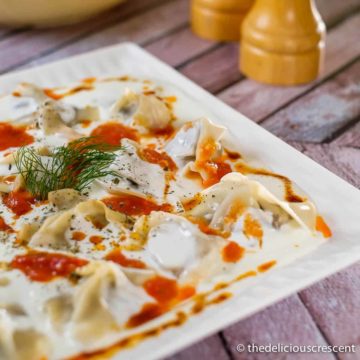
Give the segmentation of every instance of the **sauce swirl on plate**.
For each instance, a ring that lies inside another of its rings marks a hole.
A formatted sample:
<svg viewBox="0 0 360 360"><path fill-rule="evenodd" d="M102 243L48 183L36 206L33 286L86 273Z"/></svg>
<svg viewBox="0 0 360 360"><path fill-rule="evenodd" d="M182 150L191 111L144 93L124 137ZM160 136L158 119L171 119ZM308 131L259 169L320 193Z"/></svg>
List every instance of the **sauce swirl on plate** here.
<svg viewBox="0 0 360 360"><path fill-rule="evenodd" d="M28 145L34 142L34 138L26 132L26 127L22 126L21 127L17 127L7 123L0 123L0 151L2 151L14 147L19 147L23 146Z"/></svg>
<svg viewBox="0 0 360 360"><path fill-rule="evenodd" d="M52 280L57 277L68 277L77 268L86 265L89 261L57 253L37 252L30 252L23 255L17 255L10 263L11 268L20 270L22 272L30 279L34 281L47 282Z"/></svg>

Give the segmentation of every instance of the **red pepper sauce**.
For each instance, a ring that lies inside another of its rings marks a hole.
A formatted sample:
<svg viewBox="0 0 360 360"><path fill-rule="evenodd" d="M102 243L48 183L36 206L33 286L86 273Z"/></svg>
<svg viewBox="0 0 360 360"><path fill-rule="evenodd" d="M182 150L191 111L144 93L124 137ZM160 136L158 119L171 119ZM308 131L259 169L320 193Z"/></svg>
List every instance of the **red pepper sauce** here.
<svg viewBox="0 0 360 360"><path fill-rule="evenodd" d="M185 210L188 211L192 210L194 208L199 205L200 205L203 200L203 198L200 193L196 193L194 197L190 199L183 202L182 204Z"/></svg>
<svg viewBox="0 0 360 360"><path fill-rule="evenodd" d="M231 240L222 250L222 257L224 262L228 262L235 263L239 261L243 256L245 252L245 249L240 246L235 242Z"/></svg>
<svg viewBox="0 0 360 360"><path fill-rule="evenodd" d="M101 230L106 226L106 222L102 219L98 219L88 216L86 216L85 219L91 223L96 229Z"/></svg>
<svg viewBox="0 0 360 360"><path fill-rule="evenodd" d="M50 281L57 277L67 277L77 268L86 265L89 261L57 253L35 252L29 252L28 254L22 255L17 255L10 263L11 268L20 270L30 279L34 281L45 282Z"/></svg>
<svg viewBox="0 0 360 360"><path fill-rule="evenodd" d="M31 210L32 206L35 202L36 201L34 197L28 192L23 190L18 190L20 191L14 191L7 194L3 196L3 203L14 213L18 216L25 214Z"/></svg>
<svg viewBox="0 0 360 360"><path fill-rule="evenodd" d="M97 78L95 77L90 77L82 79L82 82L88 84L94 84L92 83L96 82Z"/></svg>
<svg viewBox="0 0 360 360"><path fill-rule="evenodd" d="M185 285L187 286L180 287L179 290L178 295L178 299L179 301L183 301L188 299L195 295L196 291L194 287L190 285Z"/></svg>
<svg viewBox="0 0 360 360"><path fill-rule="evenodd" d="M0 216L0 231L10 232L10 233L14 232L12 228L7 224L6 223L4 219Z"/></svg>
<svg viewBox="0 0 360 360"><path fill-rule="evenodd" d="M14 147L19 147L23 146L28 145L34 142L34 138L26 132L26 127L16 127L10 124L6 123L0 123L0 151L2 151Z"/></svg>
<svg viewBox="0 0 360 360"><path fill-rule="evenodd" d="M109 122L95 128L91 133L91 136L98 137L99 142L104 142L110 145L120 145L120 141L124 138L130 139L136 141L139 139L138 133L135 129L131 128L119 123L115 122Z"/></svg>
<svg viewBox="0 0 360 360"><path fill-rule="evenodd" d="M171 279L166 278L161 276L155 276L145 282L143 286L146 292L160 303L168 303L171 301L176 299L178 295L178 286L176 281Z"/></svg>
<svg viewBox="0 0 360 360"><path fill-rule="evenodd" d="M130 216L143 215L147 215L151 213L151 211L164 211L169 212L172 210L172 206L169 204L165 204L159 205L152 201L147 199L128 194L123 194L119 195L115 195L102 200L105 205L111 209L115 211L121 212L125 214Z"/></svg>
<svg viewBox="0 0 360 360"><path fill-rule="evenodd" d="M132 328L143 324L161 315L170 309L172 305L185 300L193 296L196 292L194 287L189 285L181 287L179 287L176 281L160 276L155 276L145 282L143 286L146 292L155 299L158 303L146 303L139 312L131 317L127 323L127 327Z"/></svg>
<svg viewBox="0 0 360 360"><path fill-rule="evenodd" d="M160 303L165 304L173 303L173 304L186 299L194 295L196 291L194 287L190 285L178 286L176 280L170 279L160 276L156 276L144 282L143 286L146 292Z"/></svg>
<svg viewBox="0 0 360 360"><path fill-rule="evenodd" d="M222 231L222 230L210 227L205 220L200 218L189 216L188 215L187 219L198 226L199 230L206 234L211 235L222 236L220 237L228 238L230 235L230 233L226 231Z"/></svg>
<svg viewBox="0 0 360 360"><path fill-rule="evenodd" d="M140 260L127 258L121 251L120 249L116 249L107 254L105 258L106 260L114 262L124 267L129 267L133 268L144 269L146 268L146 264Z"/></svg>
<svg viewBox="0 0 360 360"><path fill-rule="evenodd" d="M235 167L237 171L238 171L243 174L253 174L257 175L270 176L278 179L282 181L284 185L285 193L285 197L286 201L291 202L304 202L306 199L296 194L293 189L291 180L285 176L278 174L272 172L265 169L257 168L253 168L247 165L242 163L238 163Z"/></svg>
<svg viewBox="0 0 360 360"><path fill-rule="evenodd" d="M126 327L131 328L136 327L141 325L162 315L166 310L164 307L158 304L154 303L145 303L140 311L132 316L131 316L126 325Z"/></svg>
<svg viewBox="0 0 360 360"><path fill-rule="evenodd" d="M171 124L164 127L166 128L153 130L150 132L150 136L157 137L162 137L166 139L168 139L172 138L175 134L175 129Z"/></svg>
<svg viewBox="0 0 360 360"><path fill-rule="evenodd" d="M225 153L227 158L230 158L228 159L235 161L233 160L238 160L242 157L240 153L236 152L233 152L229 150L225 149Z"/></svg>
<svg viewBox="0 0 360 360"><path fill-rule="evenodd" d="M86 238L86 234L80 231L76 231L72 233L72 240L79 241L81 241L85 239Z"/></svg>
<svg viewBox="0 0 360 360"><path fill-rule="evenodd" d="M177 167L175 163L169 155L164 152L159 152L153 149L149 148L146 148L142 150L141 154L144 159L149 162L152 163L160 165L164 170L176 171Z"/></svg>
<svg viewBox="0 0 360 360"><path fill-rule="evenodd" d="M96 244L100 244L104 239L102 236L94 235L90 237L89 240L92 243L96 245Z"/></svg>
<svg viewBox="0 0 360 360"><path fill-rule="evenodd" d="M257 268L259 272L264 272L268 271L271 267L275 266L277 262L275 261L277 260L273 260L268 262L267 262L258 266L258 268Z"/></svg>
<svg viewBox="0 0 360 360"><path fill-rule="evenodd" d="M46 88L43 90L45 95L55 100L59 100L67 96L69 96L77 93L83 91L88 91L93 89L93 87L90 83L84 82L84 84L77 86L65 92L60 94L56 93L53 89Z"/></svg>
<svg viewBox="0 0 360 360"><path fill-rule="evenodd" d="M203 180L203 186L207 187L211 186L219 182L221 178L232 171L231 166L225 162L225 158L220 157L216 157L217 145L213 139L209 139L201 145L199 157L195 164L197 168L205 171L207 175L207 179Z"/></svg>
<svg viewBox="0 0 360 360"><path fill-rule="evenodd" d="M207 172L209 176L208 179L207 179L203 181L203 185L206 187L212 186L220 181L222 177L231 172L232 172L231 166L225 162L219 161L215 161L213 162L208 162L204 164L204 168Z"/></svg>
<svg viewBox="0 0 360 360"><path fill-rule="evenodd" d="M244 221L243 230L244 235L247 237L252 237L256 238L259 242L260 248L262 245L263 231L260 223L249 214L246 214Z"/></svg>
<svg viewBox="0 0 360 360"><path fill-rule="evenodd" d="M88 119L85 119L80 121L82 127L84 128L88 128L91 124L92 121Z"/></svg>
<svg viewBox="0 0 360 360"><path fill-rule="evenodd" d="M328 238L332 236L332 232L331 230L324 220L321 216L317 216L316 219L316 230L322 233L325 238Z"/></svg>

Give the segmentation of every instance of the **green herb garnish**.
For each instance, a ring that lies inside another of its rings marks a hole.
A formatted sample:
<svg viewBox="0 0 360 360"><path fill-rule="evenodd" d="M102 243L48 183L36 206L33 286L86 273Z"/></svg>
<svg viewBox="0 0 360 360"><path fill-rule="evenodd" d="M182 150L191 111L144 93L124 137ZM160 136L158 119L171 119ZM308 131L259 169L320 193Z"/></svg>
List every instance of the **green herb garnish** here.
<svg viewBox="0 0 360 360"><path fill-rule="evenodd" d="M96 179L104 177L108 175L119 176L108 168L114 161L117 155L112 152L122 149L122 147L99 143L96 138L86 137L72 142L65 146L58 147L48 156L40 156L34 148L28 147L22 147L16 152L15 159L15 163L24 180L27 190L31 192L33 196L43 200L47 198L49 192L67 188L71 188L80 192L86 188Z"/></svg>

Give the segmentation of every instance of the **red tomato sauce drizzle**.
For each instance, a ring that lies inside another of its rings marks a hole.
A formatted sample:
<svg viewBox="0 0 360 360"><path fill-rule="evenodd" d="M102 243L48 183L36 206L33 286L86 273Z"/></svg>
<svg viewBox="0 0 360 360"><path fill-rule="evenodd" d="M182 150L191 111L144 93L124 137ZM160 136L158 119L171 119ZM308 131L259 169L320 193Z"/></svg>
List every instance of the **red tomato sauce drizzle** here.
<svg viewBox="0 0 360 360"><path fill-rule="evenodd" d="M9 193L5 195L3 195L3 202L12 212L18 216L24 215L32 209L32 205L36 202L36 200L29 192L22 190L18 191L14 191Z"/></svg>
<svg viewBox="0 0 360 360"><path fill-rule="evenodd" d="M196 291L194 287L189 285L180 287L175 280L166 278L161 276L156 276L146 281L143 285L146 292L156 300L156 303L146 303L139 312L132 316L127 323L127 327L132 328L143 324L163 314L176 304L189 298L195 295Z"/></svg>
<svg viewBox="0 0 360 360"><path fill-rule="evenodd" d="M90 84L92 83L84 82L84 84L79 85L63 93L56 93L55 89L52 89L46 88L43 90L45 95L55 100L59 100L67 96L69 96L77 93L83 91L88 91L93 89L93 86Z"/></svg>
<svg viewBox="0 0 360 360"><path fill-rule="evenodd" d="M230 232L226 231L224 231L210 227L204 219L191 216L187 216L187 219L194 224L198 225L199 230L206 234L220 236L224 238L228 238L231 234Z"/></svg>
<svg viewBox="0 0 360 360"><path fill-rule="evenodd" d="M219 182L221 178L232 171L231 166L224 161L227 160L227 156L215 156L217 151L217 146L214 140L211 138L201 144L199 157L195 164L197 168L205 171L208 177L202 181L204 187L208 187L213 185Z"/></svg>
<svg viewBox="0 0 360 360"><path fill-rule="evenodd" d="M220 181L222 177L231 172L232 172L231 166L225 162L218 160L219 161L208 162L203 165L205 170L208 172L209 176L208 180L203 181L203 185L206 187L212 186Z"/></svg>
<svg viewBox="0 0 360 360"><path fill-rule="evenodd" d="M257 168L253 168L243 163L239 163L235 165L235 167L237 171L243 174L253 174L257 175L270 176L278 179L282 181L284 185L285 195L285 197L286 201L291 202L304 202L306 199L296 194L293 189L291 180L285 176L278 174L272 172L265 169Z"/></svg>
<svg viewBox="0 0 360 360"><path fill-rule="evenodd" d="M166 139L168 139L172 138L175 134L175 129L171 124L162 129L158 129L150 131L149 134L150 137L162 137Z"/></svg>
<svg viewBox="0 0 360 360"><path fill-rule="evenodd" d="M132 128L116 122L108 122L97 127L91 132L91 136L97 137L100 143L106 143L110 145L120 145L121 140L124 138L130 139L135 141L139 141L139 136L136 130Z"/></svg>
<svg viewBox="0 0 360 360"><path fill-rule="evenodd" d="M105 259L116 263L124 267L129 267L141 269L145 269L146 268L146 264L140 260L136 259L127 258L121 251L120 249L115 249L106 255Z"/></svg>
<svg viewBox="0 0 360 360"><path fill-rule="evenodd" d="M100 244L104 239L102 236L96 235L92 235L94 236L90 236L89 241L92 243L96 245L96 244Z"/></svg>
<svg viewBox="0 0 360 360"><path fill-rule="evenodd" d="M4 231L10 233L14 232L14 230L6 223L4 219L0 216L0 231Z"/></svg>
<svg viewBox="0 0 360 360"><path fill-rule="evenodd" d="M259 272L264 272L268 271L271 268L276 265L277 261L276 260L272 260L270 261L265 263L258 266L258 268L257 268Z"/></svg>
<svg viewBox="0 0 360 360"><path fill-rule="evenodd" d="M169 204L165 204L159 205L154 202L153 201L136 196L128 194L122 194L120 195L114 195L110 197L103 199L102 201L106 206L115 211L121 212L125 214L130 216L143 215L147 215L151 213L151 211L164 211L168 212L172 211L172 206Z"/></svg>
<svg viewBox="0 0 360 360"><path fill-rule="evenodd" d="M222 250L222 257L224 262L236 263L237 262L242 258L245 252L245 249L240 246L235 242L231 240Z"/></svg>
<svg viewBox="0 0 360 360"><path fill-rule="evenodd" d="M325 238L329 238L332 236L332 232L331 230L324 220L321 216L317 216L316 219L316 226L315 226L317 231L321 232Z"/></svg>
<svg viewBox="0 0 360 360"><path fill-rule="evenodd" d="M30 252L24 255L18 255L11 261L10 266L11 268L20 270L30 279L34 281L47 282L59 277L67 277L79 267L86 265L89 261L57 253L37 252Z"/></svg>
<svg viewBox="0 0 360 360"><path fill-rule="evenodd" d="M80 231L74 231L72 234L72 240L77 241L81 241L85 239L86 238L86 234Z"/></svg>
<svg viewBox="0 0 360 360"><path fill-rule="evenodd" d="M34 142L34 138L26 132L26 127L16 127L10 124L6 123L0 123L0 151L2 151L14 147L19 147L23 146L28 145Z"/></svg>
<svg viewBox="0 0 360 360"><path fill-rule="evenodd" d="M151 163L160 165L164 170L176 171L177 167L175 163L171 157L165 152L159 152L149 147L147 148L146 148L141 151L141 155L146 161Z"/></svg>

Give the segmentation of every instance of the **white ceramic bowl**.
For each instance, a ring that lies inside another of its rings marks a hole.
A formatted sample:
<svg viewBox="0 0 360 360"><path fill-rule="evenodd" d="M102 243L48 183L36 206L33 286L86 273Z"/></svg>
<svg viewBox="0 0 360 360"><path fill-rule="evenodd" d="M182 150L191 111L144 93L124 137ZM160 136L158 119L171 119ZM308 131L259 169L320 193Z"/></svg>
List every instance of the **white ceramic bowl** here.
<svg viewBox="0 0 360 360"><path fill-rule="evenodd" d="M90 17L115 5L125 1L126 0L0 0L0 24L14 27L23 26L51 27L70 24L78 22Z"/></svg>

